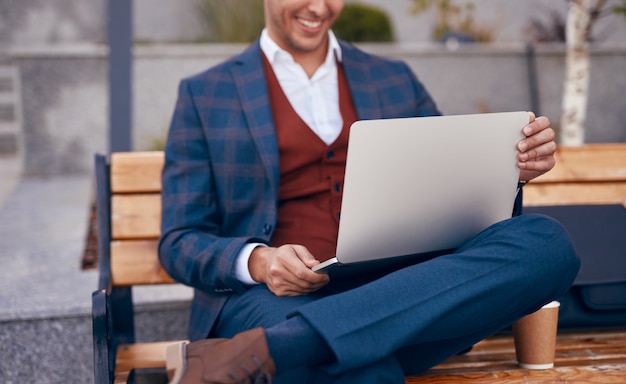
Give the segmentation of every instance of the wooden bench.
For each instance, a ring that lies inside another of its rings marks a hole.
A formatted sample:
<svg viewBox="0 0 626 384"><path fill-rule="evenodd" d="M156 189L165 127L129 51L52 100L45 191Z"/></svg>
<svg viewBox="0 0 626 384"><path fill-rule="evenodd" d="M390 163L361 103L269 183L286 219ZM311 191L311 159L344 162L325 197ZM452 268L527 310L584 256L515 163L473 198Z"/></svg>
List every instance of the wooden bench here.
<svg viewBox="0 0 626 384"><path fill-rule="evenodd" d="M157 255L157 245L160 232L161 171L163 164L163 152L129 152L112 154L110 160L102 155L96 155L95 163L98 229L98 262L99 274L98 289L92 295L94 370L96 384L124 383L132 369L163 367L165 359L165 347L172 342L135 343L134 318L132 295L132 286L175 283L161 267Z"/></svg>
<svg viewBox="0 0 626 384"><path fill-rule="evenodd" d="M101 155L96 155L95 163L97 191L99 270L99 287L92 295L93 315L94 366L95 383L124 383L132 369L164 368L165 347L174 341L135 343L132 295L132 287L141 285L170 284L175 283L160 266L157 255L161 210L160 202L161 176L163 152L128 152L111 154L110 160ZM547 383L568 381L587 382L592 375L602 375L604 382L626 382L626 330L560 334L558 339L556 369L542 371L521 370L516 366L511 336L494 336L479 343L467 354L453 357L423 375L407 378L407 383L459 383L471 380L475 383L491 383L495 381ZM626 145L620 144L590 145L581 148L560 148L557 155L557 165L554 170L524 187L524 205L589 204L626 204Z"/></svg>

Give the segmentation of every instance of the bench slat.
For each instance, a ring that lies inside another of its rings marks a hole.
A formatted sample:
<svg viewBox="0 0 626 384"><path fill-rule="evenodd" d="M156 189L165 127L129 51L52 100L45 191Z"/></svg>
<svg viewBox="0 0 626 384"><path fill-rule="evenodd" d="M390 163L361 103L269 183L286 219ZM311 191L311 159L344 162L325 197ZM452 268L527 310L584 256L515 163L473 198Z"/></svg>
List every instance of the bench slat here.
<svg viewBox="0 0 626 384"><path fill-rule="evenodd" d="M543 371L539 370L526 370L515 367L511 367L508 369L478 372L456 373L418 377L406 377L406 384L429 384L433 383L442 384L455 384L468 383L475 384L510 383L595 383L599 382L620 384L624 383L626 367L626 363L617 364L574 367L557 367L553 369Z"/></svg>
<svg viewBox="0 0 626 384"><path fill-rule="evenodd" d="M552 171L534 180L535 183L552 182L583 181L581 180L597 181L626 180L626 143L603 143L601 144L589 144L579 147L559 147L556 155L557 163ZM159 192L161 188L161 173L164 161L164 154L160 151L152 152L120 152L111 154L111 189L113 193L146 192Z"/></svg>
<svg viewBox="0 0 626 384"><path fill-rule="evenodd" d="M523 192L524 206L570 205L601 204L622 204L626 207L626 181L618 183L595 182L581 183L566 183L562 184L544 183L540 183L536 184L532 182L526 185Z"/></svg>
<svg viewBox="0 0 626 384"><path fill-rule="evenodd" d="M161 173L164 162L164 153L160 151L153 152L117 152L111 154L111 166L110 171L111 179L111 192L116 193L141 192L161 192Z"/></svg>
<svg viewBox="0 0 626 384"><path fill-rule="evenodd" d="M556 154L556 165L551 171L533 180L532 183L570 182L593 181L626 181L626 143L607 143L605 144L590 144L579 147L559 147Z"/></svg>
<svg viewBox="0 0 626 384"><path fill-rule="evenodd" d="M161 209L161 196L157 193L152 194L120 194L111 196L111 231L113 239L157 238L160 236Z"/></svg>
<svg viewBox="0 0 626 384"><path fill-rule="evenodd" d="M113 286L126 286L176 283L160 265L157 254L158 240L124 240L124 241L111 241L111 260L112 282Z"/></svg>

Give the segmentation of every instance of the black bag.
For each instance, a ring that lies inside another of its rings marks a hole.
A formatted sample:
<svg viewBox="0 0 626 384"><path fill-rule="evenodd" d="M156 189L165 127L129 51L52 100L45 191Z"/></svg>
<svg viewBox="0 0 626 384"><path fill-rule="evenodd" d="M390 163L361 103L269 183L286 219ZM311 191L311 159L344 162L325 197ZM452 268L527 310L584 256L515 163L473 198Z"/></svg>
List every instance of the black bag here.
<svg viewBox="0 0 626 384"><path fill-rule="evenodd" d="M551 216L563 224L570 234L578 255L581 259L581 269L573 285L566 295L559 299L561 303L559 314L559 329L593 329L626 328L626 208L622 205L571 205L567 206L523 207L523 213L539 213Z"/></svg>

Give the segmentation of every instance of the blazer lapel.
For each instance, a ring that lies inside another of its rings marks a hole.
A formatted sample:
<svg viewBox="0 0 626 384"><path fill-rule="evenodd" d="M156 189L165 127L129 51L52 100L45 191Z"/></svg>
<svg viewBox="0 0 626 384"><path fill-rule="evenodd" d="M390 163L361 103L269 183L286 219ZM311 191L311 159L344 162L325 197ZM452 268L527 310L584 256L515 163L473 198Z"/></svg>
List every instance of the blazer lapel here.
<svg viewBox="0 0 626 384"><path fill-rule="evenodd" d="M258 41L252 45L238 57L239 66L234 66L232 70L233 79L242 104L243 111L251 134L265 168L273 190L277 196L279 177L279 154L267 87L262 61L260 45Z"/></svg>

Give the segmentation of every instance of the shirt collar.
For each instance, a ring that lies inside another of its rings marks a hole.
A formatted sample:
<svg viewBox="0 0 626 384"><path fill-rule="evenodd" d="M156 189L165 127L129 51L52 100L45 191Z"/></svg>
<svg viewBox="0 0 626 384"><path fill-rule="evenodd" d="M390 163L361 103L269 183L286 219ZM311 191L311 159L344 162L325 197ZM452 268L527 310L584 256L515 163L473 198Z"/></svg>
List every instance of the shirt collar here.
<svg viewBox="0 0 626 384"><path fill-rule="evenodd" d="M266 28L264 28L261 34L260 41L260 45L262 50L271 64L274 65L279 55L287 55L292 59L292 55L277 45L269 35ZM336 60L340 62L342 61L342 55L341 48L332 30L329 30L329 45L327 55L323 65L327 65L330 62Z"/></svg>

